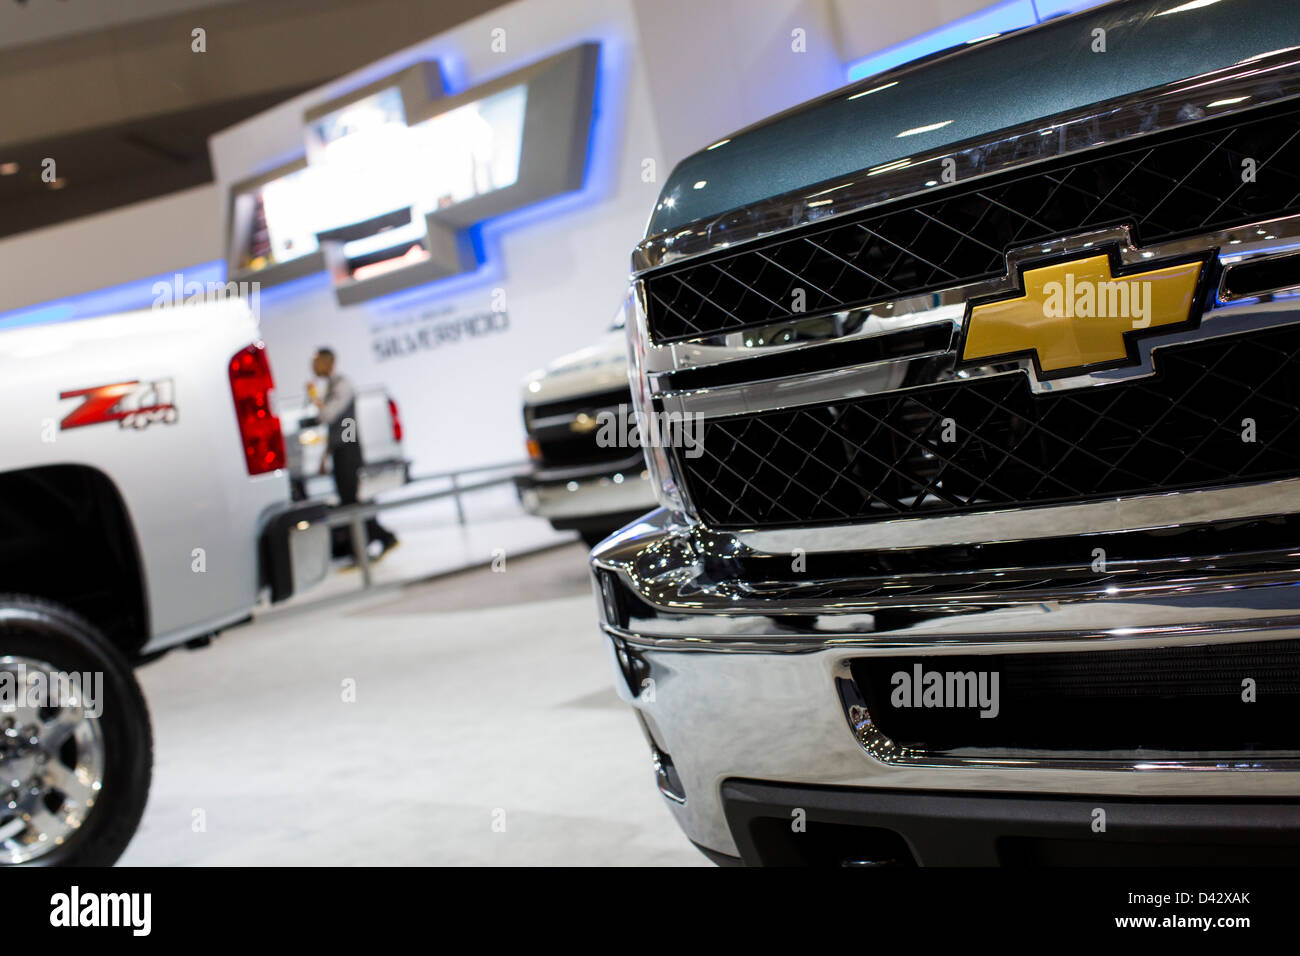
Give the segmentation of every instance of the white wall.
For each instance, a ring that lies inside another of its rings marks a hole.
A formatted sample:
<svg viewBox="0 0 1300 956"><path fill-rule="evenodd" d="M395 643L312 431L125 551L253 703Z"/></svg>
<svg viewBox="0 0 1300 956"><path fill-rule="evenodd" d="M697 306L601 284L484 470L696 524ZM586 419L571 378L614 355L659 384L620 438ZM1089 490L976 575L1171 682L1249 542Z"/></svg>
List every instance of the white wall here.
<svg viewBox="0 0 1300 956"><path fill-rule="evenodd" d="M865 3L860 0L831 0L839 51L844 62L852 62L900 42L919 35L993 5L993 0L909 0L905 2Z"/></svg>
<svg viewBox="0 0 1300 956"><path fill-rule="evenodd" d="M670 165L734 131L845 84L844 66L837 48L830 4L822 0L764 0L759 7L751 0L634 0L641 45L649 69L648 80L662 147ZM870 6L858 0L857 7Z"/></svg>
<svg viewBox="0 0 1300 956"><path fill-rule="evenodd" d="M216 186L210 184L42 229L0 239L0 313L160 274L220 258L223 239L217 227L222 201Z"/></svg>

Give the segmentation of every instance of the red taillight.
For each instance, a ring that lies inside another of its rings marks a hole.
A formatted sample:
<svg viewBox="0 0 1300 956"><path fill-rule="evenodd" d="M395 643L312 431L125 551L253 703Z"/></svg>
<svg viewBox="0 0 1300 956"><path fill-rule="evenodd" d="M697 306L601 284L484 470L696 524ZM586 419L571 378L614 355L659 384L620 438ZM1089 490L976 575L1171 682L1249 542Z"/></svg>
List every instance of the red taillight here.
<svg viewBox="0 0 1300 956"><path fill-rule="evenodd" d="M392 427L392 438L394 442L401 442L403 435L403 431L398 409L396 403L390 398L387 403Z"/></svg>
<svg viewBox="0 0 1300 956"><path fill-rule="evenodd" d="M270 398L274 383L263 343L257 342L236 353L229 362L229 374L236 412L249 474L256 475L284 468L286 459L285 447L279 419L272 413Z"/></svg>

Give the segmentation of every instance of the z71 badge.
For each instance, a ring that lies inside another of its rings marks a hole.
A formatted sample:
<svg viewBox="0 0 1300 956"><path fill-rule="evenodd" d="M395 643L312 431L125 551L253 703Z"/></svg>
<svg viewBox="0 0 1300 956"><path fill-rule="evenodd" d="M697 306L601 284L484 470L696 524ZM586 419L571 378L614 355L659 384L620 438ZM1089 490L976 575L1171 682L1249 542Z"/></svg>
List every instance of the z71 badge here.
<svg viewBox="0 0 1300 956"><path fill-rule="evenodd" d="M178 420L178 411L174 401L174 387L172 379L149 382L131 381L59 393L61 400L80 398L82 402L62 419L61 430L116 421L124 428L143 429L154 423L173 424Z"/></svg>

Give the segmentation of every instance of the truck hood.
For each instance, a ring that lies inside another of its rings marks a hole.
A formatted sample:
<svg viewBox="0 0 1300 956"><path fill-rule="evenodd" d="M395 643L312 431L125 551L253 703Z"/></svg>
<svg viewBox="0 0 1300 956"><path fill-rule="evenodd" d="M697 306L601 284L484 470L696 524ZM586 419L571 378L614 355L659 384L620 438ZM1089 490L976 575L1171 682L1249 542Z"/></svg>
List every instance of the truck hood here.
<svg viewBox="0 0 1300 956"><path fill-rule="evenodd" d="M608 333L595 344L561 356L543 368L530 373L523 381L523 397L526 405L578 397L628 386L627 338L624 330L618 329Z"/></svg>
<svg viewBox="0 0 1300 956"><path fill-rule="evenodd" d="M877 75L727 136L679 163L668 177L648 226L648 237L782 194L1038 119L1242 62L1256 56L1300 45L1300 3L1290 0L1135 0L1079 13ZM1093 52L1095 30L1105 30L1105 52Z"/></svg>

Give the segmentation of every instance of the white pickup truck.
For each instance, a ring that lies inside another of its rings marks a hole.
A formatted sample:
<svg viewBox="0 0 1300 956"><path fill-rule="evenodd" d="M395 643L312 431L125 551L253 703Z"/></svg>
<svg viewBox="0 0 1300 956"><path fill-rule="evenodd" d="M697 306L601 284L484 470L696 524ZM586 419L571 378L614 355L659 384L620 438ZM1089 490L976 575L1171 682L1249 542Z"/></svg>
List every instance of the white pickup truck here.
<svg viewBox="0 0 1300 956"><path fill-rule="evenodd" d="M273 376L254 321L243 301L234 299L0 332L0 601L0 864L110 864L121 854L139 823L151 781L152 741L148 712L131 667L180 644L200 645L224 628L247 621L259 600L281 600L322 578L330 561L323 504L291 501L280 424L272 409Z"/></svg>
<svg viewBox="0 0 1300 956"><path fill-rule="evenodd" d="M626 334L620 320L596 344L564 355L526 376L523 385L523 411L530 470L516 479L516 487L525 511L548 520L556 530L576 530L590 547L657 505L640 444L606 442L605 420L615 424L625 421L631 410Z"/></svg>

